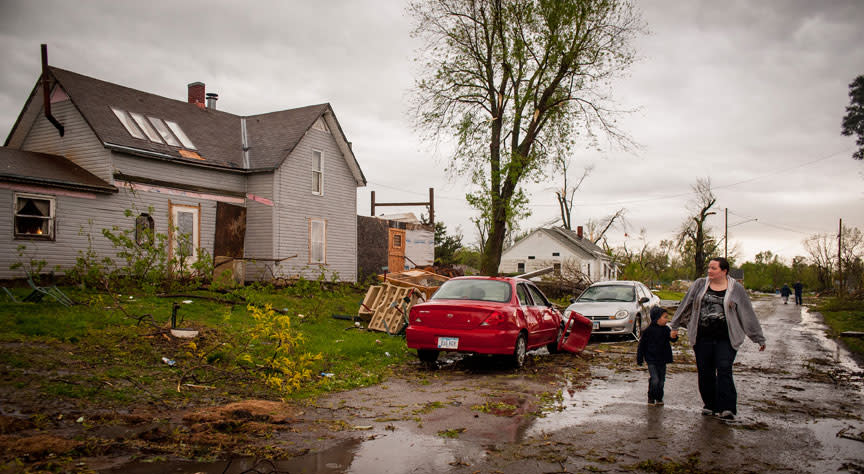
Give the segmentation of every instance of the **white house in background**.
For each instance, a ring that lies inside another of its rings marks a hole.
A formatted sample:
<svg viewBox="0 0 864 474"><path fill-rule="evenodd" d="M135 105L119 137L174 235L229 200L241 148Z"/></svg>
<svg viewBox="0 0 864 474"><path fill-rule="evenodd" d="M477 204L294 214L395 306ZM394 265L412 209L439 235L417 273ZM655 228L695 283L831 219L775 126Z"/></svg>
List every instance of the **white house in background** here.
<svg viewBox="0 0 864 474"><path fill-rule="evenodd" d="M584 237L580 225L575 232L562 227L542 228L537 229L502 252L499 273L527 273L552 266L558 268L562 265L573 265L593 281L617 280L617 268L606 253L589 239Z"/></svg>

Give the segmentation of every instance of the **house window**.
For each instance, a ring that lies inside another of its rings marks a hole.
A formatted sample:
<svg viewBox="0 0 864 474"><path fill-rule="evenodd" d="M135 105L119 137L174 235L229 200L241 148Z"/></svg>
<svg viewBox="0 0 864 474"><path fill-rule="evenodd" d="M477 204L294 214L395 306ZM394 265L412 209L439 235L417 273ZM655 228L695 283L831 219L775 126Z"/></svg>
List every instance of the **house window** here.
<svg viewBox="0 0 864 474"><path fill-rule="evenodd" d="M136 243L140 246L146 244L153 244L154 236L155 225L152 216L146 213L142 213L136 218L135 237Z"/></svg>
<svg viewBox="0 0 864 474"><path fill-rule="evenodd" d="M555 275L560 275L561 273L561 263L553 263L553 270Z"/></svg>
<svg viewBox="0 0 864 474"><path fill-rule="evenodd" d="M393 237L393 247L396 248L401 248L402 246L402 235L400 234L394 234Z"/></svg>
<svg viewBox="0 0 864 474"><path fill-rule="evenodd" d="M171 245L172 257L178 259L182 266L197 261L197 251L200 246L200 206L179 205L171 204Z"/></svg>
<svg viewBox="0 0 864 474"><path fill-rule="evenodd" d="M15 193L14 219L15 223L15 239L35 239L54 240L54 232L55 201L53 197L47 196Z"/></svg>
<svg viewBox="0 0 864 474"><path fill-rule="evenodd" d="M517 265L517 271L521 273L524 273L525 271L525 263L523 262L518 262Z"/></svg>
<svg viewBox="0 0 864 474"><path fill-rule="evenodd" d="M553 252L552 255L554 257L560 256L560 252Z"/></svg>
<svg viewBox="0 0 864 474"><path fill-rule="evenodd" d="M528 256L528 259L531 260L535 259L535 256Z"/></svg>
<svg viewBox="0 0 864 474"><path fill-rule="evenodd" d="M326 263L326 220L320 219L309 219L309 263L320 264Z"/></svg>
<svg viewBox="0 0 864 474"><path fill-rule="evenodd" d="M589 277L590 279L591 273L591 265L589 262L587 265L587 274Z"/></svg>
<svg viewBox="0 0 864 474"><path fill-rule="evenodd" d="M323 159L322 152L318 151L313 151L313 194L323 195Z"/></svg>

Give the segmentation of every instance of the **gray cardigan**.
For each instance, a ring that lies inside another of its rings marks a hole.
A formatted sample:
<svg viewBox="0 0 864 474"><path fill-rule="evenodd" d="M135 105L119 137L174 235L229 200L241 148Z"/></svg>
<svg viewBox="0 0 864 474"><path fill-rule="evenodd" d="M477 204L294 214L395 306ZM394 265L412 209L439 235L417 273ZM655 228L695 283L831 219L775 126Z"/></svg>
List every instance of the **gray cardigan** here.
<svg viewBox="0 0 864 474"><path fill-rule="evenodd" d="M763 345L765 341L760 324L754 311L747 291L742 285L727 275L728 285L723 304L725 312L731 346L737 351L744 341L745 335L758 345ZM685 295L669 325L670 329L675 330L682 326L688 328L688 338L691 346L695 345L697 340L698 321L703 297L708 288L708 278L704 277L695 281Z"/></svg>

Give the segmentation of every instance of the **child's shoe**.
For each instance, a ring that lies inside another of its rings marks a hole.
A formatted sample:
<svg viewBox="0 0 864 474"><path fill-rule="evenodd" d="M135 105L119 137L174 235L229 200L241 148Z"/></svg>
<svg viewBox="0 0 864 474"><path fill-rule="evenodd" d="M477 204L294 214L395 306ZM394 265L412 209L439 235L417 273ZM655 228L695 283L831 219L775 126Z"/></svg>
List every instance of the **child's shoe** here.
<svg viewBox="0 0 864 474"><path fill-rule="evenodd" d="M655 403L655 405L659 406L663 406L664 404L665 403L661 400L656 400Z"/></svg>
<svg viewBox="0 0 864 474"><path fill-rule="evenodd" d="M730 420L730 421L735 419L735 415L730 411L728 410L724 410L717 416L721 419L726 420Z"/></svg>
<svg viewBox="0 0 864 474"><path fill-rule="evenodd" d="M705 416L710 416L715 415L715 412L712 410L707 408L703 408L701 412L702 415Z"/></svg>

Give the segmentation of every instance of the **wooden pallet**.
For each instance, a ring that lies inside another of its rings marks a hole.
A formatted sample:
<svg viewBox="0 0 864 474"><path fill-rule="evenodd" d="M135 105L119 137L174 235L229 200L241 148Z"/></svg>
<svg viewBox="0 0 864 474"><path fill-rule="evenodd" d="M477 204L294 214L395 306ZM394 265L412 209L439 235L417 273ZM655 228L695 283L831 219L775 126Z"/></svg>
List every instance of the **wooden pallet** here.
<svg viewBox="0 0 864 474"><path fill-rule="evenodd" d="M383 285L370 287L358 312L359 316L372 316L367 329L395 334L400 333L405 325L407 313L414 304L425 299L424 295L415 288L393 285L385 281ZM404 304L406 297L408 302Z"/></svg>

